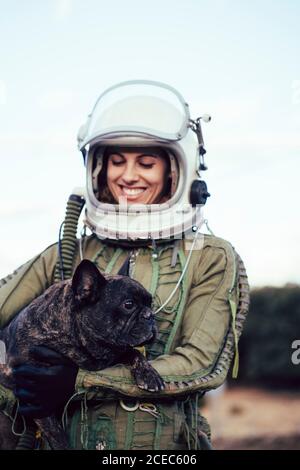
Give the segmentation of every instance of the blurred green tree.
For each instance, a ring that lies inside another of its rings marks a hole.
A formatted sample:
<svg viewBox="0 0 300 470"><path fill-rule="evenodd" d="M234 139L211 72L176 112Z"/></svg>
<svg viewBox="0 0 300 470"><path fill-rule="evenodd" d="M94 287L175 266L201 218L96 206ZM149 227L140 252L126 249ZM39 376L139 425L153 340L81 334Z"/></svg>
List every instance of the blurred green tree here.
<svg viewBox="0 0 300 470"><path fill-rule="evenodd" d="M239 376L237 381L230 382L245 383L257 386L269 386L281 389L295 388L300 386L300 364L293 364L292 355L295 350L291 347L294 340L300 340L300 285L287 285L281 288L268 287L252 290L250 310L243 334L239 343L240 361Z"/></svg>

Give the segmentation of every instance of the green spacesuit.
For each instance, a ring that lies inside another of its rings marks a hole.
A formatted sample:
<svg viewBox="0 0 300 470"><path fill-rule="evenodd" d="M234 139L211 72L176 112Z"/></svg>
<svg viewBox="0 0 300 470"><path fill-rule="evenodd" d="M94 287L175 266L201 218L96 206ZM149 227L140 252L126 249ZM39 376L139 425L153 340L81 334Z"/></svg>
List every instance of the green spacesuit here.
<svg viewBox="0 0 300 470"><path fill-rule="evenodd" d="M72 447L80 449L193 449L209 447L209 426L199 412L199 402L205 392L223 384L234 356L233 375L237 374L238 360L237 343L249 305L249 288L243 263L229 242L211 235L201 235L200 230L203 223L202 208L210 195L201 174L207 168L204 161L205 152L200 122L210 122L209 114L191 120L188 103L174 88L162 83L145 80L134 80L115 85L102 93L78 134L78 147L83 156L86 169L86 188L79 188L70 196L62 239L22 266L10 276L0 281L0 327L5 326L14 316L55 282L70 277L82 258L90 259L105 273L117 274L130 254L129 275L141 283L152 295L158 334L156 341L146 347L145 355L165 381L166 389L158 393L141 390L136 386L127 366L119 365L95 372L79 370L74 395L66 405L63 420ZM0 387L0 402L6 415L15 412L13 394ZM76 238L78 218L84 204L85 208L84 226L91 230L92 236Z"/></svg>
<svg viewBox="0 0 300 470"><path fill-rule="evenodd" d="M76 383L77 392L66 410L71 445L76 448L101 449L185 449L202 446L196 435L209 434L208 427L198 411L199 400L205 391L220 386L225 380L232 357L236 350L236 336L240 330L247 306L247 299L243 300L241 281L247 288L247 279L239 258L230 244L225 240L205 234L199 249L193 250L189 265L182 282L169 302L156 316L159 333L155 342L147 347L147 357L166 382L166 390L157 393L143 391L136 386L127 367L119 365L97 372L79 370ZM11 318L53 283L58 253L56 243L1 281L0 296L0 315L1 327L5 326ZM153 257L152 247L143 247L134 252L132 258L131 275L153 294L154 310L164 303L176 285L185 263L188 252L188 242L183 240L177 246L176 260L174 264L174 241L160 246ZM101 271L117 273L128 255L128 248L108 246L92 235L85 238L83 246L84 257L94 261ZM77 250L74 268L81 261ZM2 401L5 406L5 394L2 389ZM12 398L9 391L6 396Z"/></svg>

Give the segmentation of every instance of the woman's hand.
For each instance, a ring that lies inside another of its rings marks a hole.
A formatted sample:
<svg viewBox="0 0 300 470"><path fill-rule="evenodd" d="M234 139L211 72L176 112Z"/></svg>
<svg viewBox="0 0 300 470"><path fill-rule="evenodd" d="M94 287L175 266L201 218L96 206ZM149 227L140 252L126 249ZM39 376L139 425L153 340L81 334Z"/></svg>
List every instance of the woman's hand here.
<svg viewBox="0 0 300 470"><path fill-rule="evenodd" d="M23 416L31 418L41 418L53 415L63 407L74 392L76 378L78 371L78 367L69 359L47 347L41 346L36 346L30 350L30 356L39 363L45 363L45 365L21 364L13 368L13 376L16 384L14 392L19 401L19 411Z"/></svg>

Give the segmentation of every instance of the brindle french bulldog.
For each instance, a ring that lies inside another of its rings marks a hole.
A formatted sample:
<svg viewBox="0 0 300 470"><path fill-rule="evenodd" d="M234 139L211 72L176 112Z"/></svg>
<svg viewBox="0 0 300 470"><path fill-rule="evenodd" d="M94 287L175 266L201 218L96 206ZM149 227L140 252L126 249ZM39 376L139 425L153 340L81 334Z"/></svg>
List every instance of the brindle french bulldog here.
<svg viewBox="0 0 300 470"><path fill-rule="evenodd" d="M35 363L30 354L30 349L35 346L45 346L64 355L75 363L78 367L92 371L100 370L118 363L129 363L134 378L138 386L149 391L155 391L164 389L164 381L147 361L143 355L133 348L151 342L157 334L151 305L152 297L141 284L127 276L118 275L110 276L103 276L92 262L84 259L77 268L72 279L55 284L50 287L16 316L7 327L0 332L0 339L6 343L7 357L5 366L0 366L0 383L10 389L14 389L12 367L21 363ZM65 449L69 448L66 436L55 416L34 420L47 439L52 449Z"/></svg>

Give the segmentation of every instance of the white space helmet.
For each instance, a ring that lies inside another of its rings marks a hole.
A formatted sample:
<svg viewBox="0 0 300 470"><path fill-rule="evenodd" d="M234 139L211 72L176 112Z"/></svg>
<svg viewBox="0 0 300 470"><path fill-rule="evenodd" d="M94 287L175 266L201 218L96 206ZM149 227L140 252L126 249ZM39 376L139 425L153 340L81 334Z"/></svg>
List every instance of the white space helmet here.
<svg viewBox="0 0 300 470"><path fill-rule="evenodd" d="M143 80L134 80L120 83L106 90L98 99L85 124L78 131L78 146L84 156L87 173L86 197L86 225L101 239L119 240L124 239L131 241L144 240L164 240L172 238L180 238L199 225L202 218L201 209L209 195L204 181L200 179L200 170L206 169L203 159L205 153L200 122L201 117L193 121L190 117L188 105L175 89L163 83ZM126 200L117 205L99 198L99 176L103 167L105 153L109 146L135 148L159 148L169 159L171 181L169 198L160 204L137 204L127 205ZM210 116L204 115L201 120L210 121Z"/></svg>

